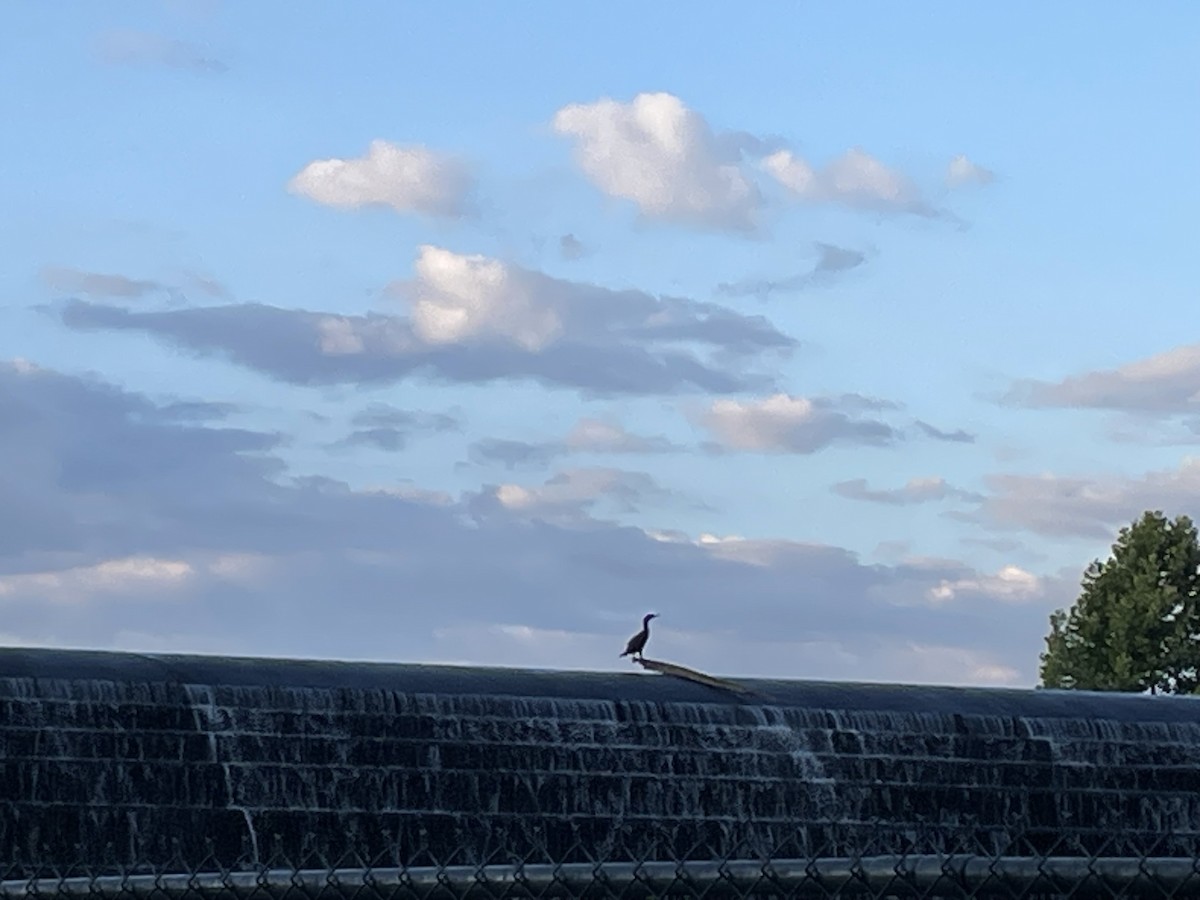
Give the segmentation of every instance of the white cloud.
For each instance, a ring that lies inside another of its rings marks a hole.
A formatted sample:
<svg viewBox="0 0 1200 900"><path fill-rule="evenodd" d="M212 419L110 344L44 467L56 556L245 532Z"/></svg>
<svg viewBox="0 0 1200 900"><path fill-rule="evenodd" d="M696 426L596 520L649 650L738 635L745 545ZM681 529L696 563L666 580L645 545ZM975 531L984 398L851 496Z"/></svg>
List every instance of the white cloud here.
<svg viewBox="0 0 1200 900"><path fill-rule="evenodd" d="M378 139L371 142L364 157L349 159L331 158L311 162L292 178L288 190L324 205L348 209L366 206L386 206L402 213L410 212L439 217L461 217L466 213L468 197L473 187L473 179L464 163L419 145L404 146Z"/></svg>
<svg viewBox="0 0 1200 900"><path fill-rule="evenodd" d="M63 322L72 328L142 330L200 353L221 352L239 363L293 383L379 383L420 375L468 383L522 377L604 393L649 393L703 390L720 393L771 385L772 377L744 371L745 360L768 353L789 350L797 343L760 316L742 315L717 304L559 279L489 257L460 254L426 244L419 249L412 280L391 284L389 292L410 314L339 315L252 304L226 305L147 313L74 299L60 309Z"/></svg>
<svg viewBox="0 0 1200 900"><path fill-rule="evenodd" d="M591 103L574 104L561 108L553 119L554 131L574 141L576 162L587 177L607 195L632 200L647 218L718 229L754 230L766 201L748 167L753 163L803 202L834 203L856 209L937 217L948 214L931 206L911 179L855 146L818 168L776 140L771 142L742 132L715 132L703 116L670 93L641 93L628 103L607 98ZM949 169L957 178L985 182L992 173L959 156Z"/></svg>
<svg viewBox="0 0 1200 900"><path fill-rule="evenodd" d="M890 443L898 437L895 430L881 420L856 417L858 405L845 398L806 398L780 393L758 400L745 401L729 399L715 400L707 410L696 418L698 423L713 432L721 446L728 449L760 452L813 453L834 443L852 443L878 445Z"/></svg>
<svg viewBox="0 0 1200 900"><path fill-rule="evenodd" d="M717 228L752 229L762 200L756 187L740 168L740 154L730 152L702 116L669 93L640 93L629 103L608 99L562 107L552 120L556 133L574 139L577 164L596 186L609 195L632 200L646 217Z"/></svg>
<svg viewBox="0 0 1200 900"><path fill-rule="evenodd" d="M1025 381L1016 383L1006 399L1010 402L1030 407L1055 408L1090 408L1163 415L1186 414L1200 412L1200 343L1178 347L1114 369L1093 371L1057 382Z"/></svg>
<svg viewBox="0 0 1200 900"><path fill-rule="evenodd" d="M1159 509L1171 516L1200 507L1200 458L1185 458L1177 469L1153 471L1139 477L1117 476L1068 477L1051 474L1029 475L996 474L986 478L990 492L969 519L993 527L1022 529L1053 536L1068 535L1110 539L1117 528L1132 521L1146 509Z"/></svg>
<svg viewBox="0 0 1200 900"><path fill-rule="evenodd" d="M480 337L503 338L530 352L536 352L563 336L566 309L538 290L530 273L481 255L463 255L426 244L419 249L411 303L414 331L428 344L456 344Z"/></svg>
<svg viewBox="0 0 1200 900"><path fill-rule="evenodd" d="M741 535L719 535L708 533L701 533L695 543L702 547L714 557L759 567L769 567L807 553L819 553L832 548L825 548L821 545L781 539L749 539Z"/></svg>
<svg viewBox="0 0 1200 900"><path fill-rule="evenodd" d="M597 513L610 510L623 514L635 512L647 503L661 503L672 499L671 492L663 488L648 474L607 467L582 467L564 470L552 476L541 485L532 487L509 483L486 487L471 500L472 508L482 514L493 504L497 504L509 513L562 522L578 522L593 518Z"/></svg>
<svg viewBox="0 0 1200 900"><path fill-rule="evenodd" d="M18 574L0 577L0 599L22 599L35 596L58 602L82 602L92 595L100 592L123 595L149 591L156 592L186 583L196 574L191 564L181 560L135 556L108 560L91 565L74 567L56 571L52 570Z"/></svg>
<svg viewBox="0 0 1200 900"><path fill-rule="evenodd" d="M917 477L909 480L901 488L885 489L870 489L866 479L854 479L840 482L832 486L831 490L838 495L851 499L890 505L907 505L951 499L980 500L980 496L951 486L942 477Z"/></svg>
<svg viewBox="0 0 1200 900"><path fill-rule="evenodd" d="M926 682L938 684L946 684L988 686L1012 686L1020 684L1024 679L1021 672L1015 666L1002 663L998 654L947 645L940 645L911 641L891 652L898 658L888 661L893 665L899 664L912 673L912 680L917 683Z"/></svg>
<svg viewBox="0 0 1200 900"><path fill-rule="evenodd" d="M533 354L558 344L616 338L712 342L735 350L740 342L767 339L775 344L787 343L762 318L741 316L716 305L670 297L655 297L633 290L618 291L555 278L487 256L458 254L429 244L420 247L412 281L393 284L389 290L410 306L414 333L423 343L436 346L489 342L507 343Z"/></svg>
<svg viewBox="0 0 1200 900"><path fill-rule="evenodd" d="M939 603L951 601L966 596L982 596L1007 602L1019 603L1040 600L1045 593L1041 578L1015 565L1007 565L994 574L943 580L929 591L930 599Z"/></svg>
<svg viewBox="0 0 1200 900"><path fill-rule="evenodd" d="M369 485L363 489L365 493L377 493L412 501L421 505L445 507L451 506L455 501L454 497L446 491L424 488L409 482L401 482L396 484L380 485Z"/></svg>
<svg viewBox="0 0 1200 900"><path fill-rule="evenodd" d="M799 199L809 202L839 203L853 208L910 213L925 216L938 215L921 197L918 188L910 179L858 148L852 148L819 170L788 149L777 150L762 161L762 168Z"/></svg>
<svg viewBox="0 0 1200 900"><path fill-rule="evenodd" d="M618 423L595 418L585 417L579 420L563 440L567 450L578 452L607 453L640 453L661 451L671 447L670 443L663 438L648 438L633 434Z"/></svg>
<svg viewBox="0 0 1200 900"><path fill-rule="evenodd" d="M954 157L947 166L945 178L946 183L949 187L954 188L970 185L986 185L995 180L995 173L973 162L966 156L961 154Z"/></svg>

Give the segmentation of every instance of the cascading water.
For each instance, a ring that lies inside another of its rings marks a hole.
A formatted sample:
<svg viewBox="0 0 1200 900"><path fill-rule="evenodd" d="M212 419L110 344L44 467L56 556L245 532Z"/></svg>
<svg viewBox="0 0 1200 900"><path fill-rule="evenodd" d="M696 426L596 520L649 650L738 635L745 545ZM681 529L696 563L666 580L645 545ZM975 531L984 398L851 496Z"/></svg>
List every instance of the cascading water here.
<svg viewBox="0 0 1200 900"><path fill-rule="evenodd" d="M0 849L10 879L50 872L154 871L160 868L450 864L855 856L887 853L1084 854L1091 850L1188 856L1200 846L1200 702L1192 699L748 681L749 698L663 677L94 654L68 651L0 650L0 764L4 765Z"/></svg>

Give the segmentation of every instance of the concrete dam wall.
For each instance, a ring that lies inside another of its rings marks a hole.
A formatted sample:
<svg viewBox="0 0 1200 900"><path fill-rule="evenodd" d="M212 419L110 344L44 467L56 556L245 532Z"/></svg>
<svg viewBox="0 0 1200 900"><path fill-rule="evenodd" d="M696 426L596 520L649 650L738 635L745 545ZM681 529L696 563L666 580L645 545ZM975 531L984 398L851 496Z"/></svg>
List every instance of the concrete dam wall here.
<svg viewBox="0 0 1200 900"><path fill-rule="evenodd" d="M0 654L0 880L55 875L291 867L418 866L666 860L850 857L891 853L1190 857L1200 850L1200 700L1189 698L748 680L746 696L662 676L578 673L5 649Z"/></svg>

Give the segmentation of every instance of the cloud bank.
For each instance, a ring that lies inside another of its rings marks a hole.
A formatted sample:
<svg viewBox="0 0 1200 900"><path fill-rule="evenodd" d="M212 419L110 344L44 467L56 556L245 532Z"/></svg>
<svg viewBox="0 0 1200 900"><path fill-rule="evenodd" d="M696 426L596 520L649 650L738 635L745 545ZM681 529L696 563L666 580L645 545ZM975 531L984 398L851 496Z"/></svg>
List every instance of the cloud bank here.
<svg viewBox="0 0 1200 900"><path fill-rule="evenodd" d="M1065 587L1057 581L1004 569L994 576L951 561L918 560L869 566L844 549L789 541L659 535L596 517L592 512L673 502L678 499L645 476L613 469L571 469L535 486L504 485L454 498L404 488L355 490L333 479L291 477L276 455L277 435L186 421L137 393L18 362L0 365L0 463L13 477L0 482L0 600L7 633L24 642L58 645L376 659L469 659L476 664L516 661L567 667L606 666L631 625L649 607L664 614L657 643L690 663L733 674L844 677L903 675L914 680L1001 683L1031 679L1042 623L1027 607L1059 604ZM537 644L539 634L566 633L565 641Z"/></svg>
<svg viewBox="0 0 1200 900"><path fill-rule="evenodd" d="M1114 369L1096 370L1054 382L1028 380L1015 383L1005 398L1009 403L1033 408L1090 408L1156 415L1188 414L1200 411L1200 343L1178 347Z"/></svg>
<svg viewBox="0 0 1200 900"><path fill-rule="evenodd" d="M139 312L77 300L60 309L61 322L77 330L141 331L193 352L222 355L240 365L293 384L382 383L420 376L454 382L481 382L520 378L602 394L672 393L699 390L724 393L771 384L771 377L746 365L768 353L791 350L797 343L761 317L742 315L717 304L564 280L481 255L466 255L427 245L419 249L414 278L390 288L408 314L342 315L256 304L234 304L158 312Z"/></svg>

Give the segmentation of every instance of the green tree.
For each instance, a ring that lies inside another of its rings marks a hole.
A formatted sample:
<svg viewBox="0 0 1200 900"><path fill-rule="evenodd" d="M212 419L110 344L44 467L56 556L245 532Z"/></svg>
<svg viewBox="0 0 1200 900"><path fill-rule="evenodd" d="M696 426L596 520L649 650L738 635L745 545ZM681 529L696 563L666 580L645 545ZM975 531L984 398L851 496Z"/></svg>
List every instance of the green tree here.
<svg viewBox="0 0 1200 900"><path fill-rule="evenodd" d="M1140 692L1195 693L1200 682L1200 546L1195 525L1186 515L1169 520L1159 511L1147 512L1131 525L1122 529L1107 561L1094 560L1083 573L1081 594L1070 610L1058 610L1050 616L1051 628L1041 660L1041 679L1045 687Z"/></svg>

